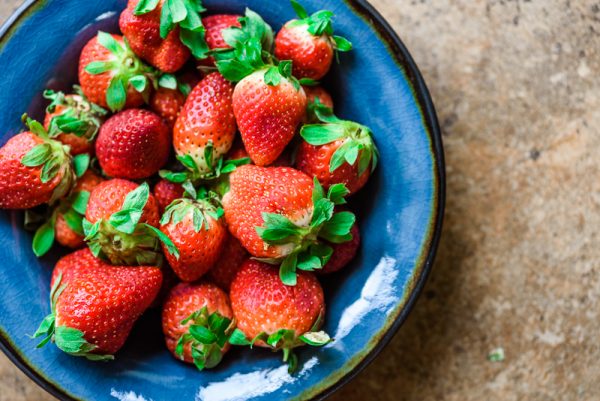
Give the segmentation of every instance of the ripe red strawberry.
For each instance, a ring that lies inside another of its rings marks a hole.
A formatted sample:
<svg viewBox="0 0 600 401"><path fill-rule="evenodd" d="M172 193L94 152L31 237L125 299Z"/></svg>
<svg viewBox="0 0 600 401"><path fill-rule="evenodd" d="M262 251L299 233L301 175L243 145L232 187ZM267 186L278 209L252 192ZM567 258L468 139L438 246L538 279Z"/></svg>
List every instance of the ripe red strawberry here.
<svg viewBox="0 0 600 401"><path fill-rule="evenodd" d="M162 325L167 347L175 357L188 363L194 363L199 370L215 367L220 361L229 348L227 341L230 333L233 329L233 316L227 294L215 285L207 282L201 282L195 284L181 283L174 287L164 304L162 315Z"/></svg>
<svg viewBox="0 0 600 401"><path fill-rule="evenodd" d="M0 149L0 209L28 209L46 203L52 203L68 194L75 180L75 176L70 155L62 143L49 138L47 131L37 122L27 119L30 131L21 133L14 136Z"/></svg>
<svg viewBox="0 0 600 401"><path fill-rule="evenodd" d="M344 184L352 194L361 189L368 180L378 161L378 151L373 141L370 129L363 125L349 121L341 120L334 116L331 110L323 106L317 106L315 113L324 124L303 125L301 132L302 140L296 155L296 167L307 174L318 178L320 183L326 188L339 183Z"/></svg>
<svg viewBox="0 0 600 401"><path fill-rule="evenodd" d="M53 283L51 291L51 314L45 318L33 337L44 337L38 348L52 340L59 349L71 355L83 357L93 360L103 360L114 359L113 355L123 346L135 322L154 300L161 286L162 274L159 268L147 266L136 268L109 265L92 257L86 249L65 256L57 265L53 277Z"/></svg>
<svg viewBox="0 0 600 401"><path fill-rule="evenodd" d="M96 154L100 165L107 175L118 178L139 179L148 177L156 173L167 161L169 156L171 136L167 124L157 115L147 110L139 109L128 109L113 116L102 126L96 142Z"/></svg>
<svg viewBox="0 0 600 401"><path fill-rule="evenodd" d="M228 48L230 47L223 38L222 33L223 30L231 27L241 27L239 20L239 18L243 18L239 15L218 14L202 18L202 22L206 31L205 36L206 41L210 50ZM214 57L210 57L204 60L200 60L199 65L208 66L214 66Z"/></svg>
<svg viewBox="0 0 600 401"><path fill-rule="evenodd" d="M144 64L132 51L121 35L111 35L100 31L97 36L91 39L84 47L81 53L79 63L79 80L82 92L90 102L95 103L102 107L109 107L113 112L126 108L138 107L148 99L152 86L149 81L156 80L155 72L152 68Z"/></svg>
<svg viewBox="0 0 600 401"><path fill-rule="evenodd" d="M165 120L171 130L172 130L186 99L185 95L177 89L170 89L162 87L159 87L153 94L150 101L150 109Z"/></svg>
<svg viewBox="0 0 600 401"><path fill-rule="evenodd" d="M46 113L44 121L44 126L52 137L66 145L70 146L70 154L75 155L85 153L89 153L93 151L93 141L100 127L107 112L102 108L88 101L80 92L80 87L75 87L76 93L67 95L61 92L55 92L51 90L44 91L44 97L52 101L46 109Z"/></svg>
<svg viewBox="0 0 600 401"><path fill-rule="evenodd" d="M204 198L202 194L197 194L193 188L186 187L186 191L193 199L183 198L176 201L167 208L161 220L161 230L175 245L179 252L177 257L170 255L165 247L166 258L173 270L182 281L196 281L208 272L214 265L221 255L227 236L227 231L222 214L222 209L214 206L210 199Z"/></svg>
<svg viewBox="0 0 600 401"><path fill-rule="evenodd" d="M342 185L333 186L327 195L318 183L299 171L292 168L280 167L267 168L249 165L240 167L230 175L230 190L223 198L223 205L229 230L252 255L276 264L281 263L280 273L282 281L289 285L294 285L296 281L295 269L312 271L321 268L329 259L333 250L320 240L336 243L342 243L351 240L350 230L355 220L354 214L347 212L334 213L335 205L345 203L343 198L348 192Z"/></svg>
<svg viewBox="0 0 600 401"><path fill-rule="evenodd" d="M360 233L357 224L354 224L350 231L352 238L350 241L338 244L329 243L333 250L333 252L328 262L323 267L321 270L316 270L315 273L324 273L324 274L337 272L346 266L349 262L353 260L360 246Z"/></svg>
<svg viewBox="0 0 600 401"><path fill-rule="evenodd" d="M291 74L292 67L290 61L282 61L276 66L271 58L266 56L272 44L272 29L257 14L247 9L245 17L240 18L241 28L233 27L226 30L233 49L216 53L218 69L225 78L237 83L233 95L233 110L244 145L253 162L260 166L266 166L274 162L292 139L306 112L306 96L298 81ZM261 38L257 38L257 32L262 32Z"/></svg>
<svg viewBox="0 0 600 401"><path fill-rule="evenodd" d="M160 179L155 185L153 190L153 194L158 204L160 213L162 215L167 207L174 201L183 197L184 193L184 190L181 184L176 184L164 179Z"/></svg>
<svg viewBox="0 0 600 401"><path fill-rule="evenodd" d="M270 85L265 82L269 70L260 70L244 78L236 85L233 95L233 109L245 147L254 163L260 166L265 166L271 164L278 158L295 135L297 127L304 118L306 110L306 96L303 89L295 87L293 83L286 77L281 77L278 85Z"/></svg>
<svg viewBox="0 0 600 401"><path fill-rule="evenodd" d="M109 260L114 264L121 265L138 265L159 264L162 257L159 251L160 242L166 242L169 253L177 254L177 250L168 238L158 229L159 217L157 202L151 194L147 184L138 185L132 182L120 179L113 179L100 184L91 192L83 225L86 241L93 254Z"/></svg>
<svg viewBox="0 0 600 401"><path fill-rule="evenodd" d="M334 51L349 51L352 47L351 43L342 37L333 35L333 28L331 20L333 12L323 10L309 16L305 9L296 1L292 0L292 4L300 19L290 21L284 25L277 35L275 42L275 56L281 60L291 60L293 64L293 72L296 77L318 80L324 77L330 69L334 56Z"/></svg>
<svg viewBox="0 0 600 401"><path fill-rule="evenodd" d="M231 235L228 235L219 259L214 266L208 273L209 278L216 284L224 290L229 291L232 282L243 263L248 257L248 253L236 238Z"/></svg>
<svg viewBox="0 0 600 401"><path fill-rule="evenodd" d="M176 122L173 133L173 145L178 156L182 163L192 171L194 178L211 172L214 167L214 162L227 153L232 145L236 130L236 123L232 106L232 100L233 86L218 73L212 73L204 78L190 93L184 105ZM212 161L206 161L206 153L209 146L212 150L211 155Z"/></svg>
<svg viewBox="0 0 600 401"><path fill-rule="evenodd" d="M140 57L155 67L167 73L173 73L180 69L186 62L190 55L189 49L181 42L179 28L177 27L169 32L163 40L160 29L163 0L149 13L142 14L136 11L137 5L144 6L145 1L141 0L129 0L126 8L121 14L119 20L119 27L123 34L127 39L132 50Z"/></svg>
<svg viewBox="0 0 600 401"><path fill-rule="evenodd" d="M165 1L147 0L129 0L127 8L122 12L119 22L119 27L129 42L134 52L154 66L164 72L171 73L175 72L182 68L191 54L198 58L205 58L209 49L206 43L200 13L205 11L200 1L169 0L168 7L163 7Z"/></svg>
<svg viewBox="0 0 600 401"><path fill-rule="evenodd" d="M280 280L276 268L249 258L244 264L231 285L230 297L237 328L229 342L238 345L249 344L252 339L255 345L284 351L284 361L289 362L291 371L295 369L296 359L291 352L293 348L306 344L318 346L324 345L331 341L327 334L319 331L325 311L324 295L320 284L312 273L299 272L296 287L285 286Z"/></svg>

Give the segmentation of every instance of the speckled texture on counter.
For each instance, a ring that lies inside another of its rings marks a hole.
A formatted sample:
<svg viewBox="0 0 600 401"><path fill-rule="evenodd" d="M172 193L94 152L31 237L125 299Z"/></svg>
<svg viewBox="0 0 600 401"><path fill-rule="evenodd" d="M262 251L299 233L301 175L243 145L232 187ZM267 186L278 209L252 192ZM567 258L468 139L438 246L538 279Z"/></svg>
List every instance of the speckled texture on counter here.
<svg viewBox="0 0 600 401"><path fill-rule="evenodd" d="M334 395L331 400L529 400L600 400L600 309L600 251L598 233L600 225L600 171L597 157L600 147L600 1L585 0L371 0L401 36L417 62L433 95L444 134L448 179L448 202L444 232L434 271L413 313L385 351L357 378ZM0 401L43 401L51 398L0 355ZM0 19L6 19L20 0L0 0ZM488 353L499 346L506 350L504 362L489 362Z"/></svg>

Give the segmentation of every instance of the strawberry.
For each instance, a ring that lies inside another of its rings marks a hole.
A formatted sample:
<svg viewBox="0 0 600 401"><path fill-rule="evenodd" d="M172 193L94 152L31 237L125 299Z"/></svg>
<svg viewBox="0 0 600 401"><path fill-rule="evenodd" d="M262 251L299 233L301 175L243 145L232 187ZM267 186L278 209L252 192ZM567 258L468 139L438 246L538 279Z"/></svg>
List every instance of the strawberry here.
<svg viewBox="0 0 600 401"><path fill-rule="evenodd" d="M229 349L228 338L234 326L232 312L227 294L215 285L207 282L194 283L181 283L174 287L165 302L162 314L162 325L167 347L176 358L189 363L194 363L199 370L215 367L221 360L224 353Z"/></svg>
<svg viewBox="0 0 600 401"><path fill-rule="evenodd" d="M232 106L232 100L233 86L218 73L212 73L204 78L190 93L176 122L173 132L173 144L179 160L191 171L191 176L193 180L212 173L215 167L213 162L218 160L229 151L232 145L236 131L236 124ZM209 156L207 161L207 149L210 149Z"/></svg>
<svg viewBox="0 0 600 401"><path fill-rule="evenodd" d="M197 58L206 58L209 50L204 37L204 28L199 14L205 10L199 0L169 0L164 8L164 1L154 0L129 0L127 7L122 13L119 20L119 27L130 43L131 47L135 53L163 72L172 73L182 68L191 54Z"/></svg>
<svg viewBox="0 0 600 401"><path fill-rule="evenodd" d="M153 94L150 100L150 109L165 120L171 130L172 130L186 99L185 95L179 89L170 89L162 87L159 87Z"/></svg>
<svg viewBox="0 0 600 401"><path fill-rule="evenodd" d="M66 146L59 142L50 138L47 132L40 123L27 118L26 122L30 130L13 136L5 145L0 148L0 208L7 209L26 209L47 203L53 203L68 194L75 181L74 169L71 157Z"/></svg>
<svg viewBox="0 0 600 401"><path fill-rule="evenodd" d="M315 110L316 115L324 124L304 125L301 130L302 141L296 155L296 167L310 176L316 176L325 188L330 188L333 184L342 183L347 187L352 195L364 186L378 162L378 151L373 141L372 134L368 127L354 122L338 119L330 109L318 104Z"/></svg>
<svg viewBox="0 0 600 401"><path fill-rule="evenodd" d="M333 28L331 20L334 14L330 11L322 10L309 16L305 9L296 0L291 0L292 5L300 19L287 22L275 37L275 56L281 60L291 60L293 64L293 74L297 77L318 80L324 77L331 67L335 51L347 52L352 49L351 43L343 37L333 35Z"/></svg>
<svg viewBox="0 0 600 401"><path fill-rule="evenodd" d="M303 86L304 89L307 96L307 111L306 116L305 123L314 123L319 122L319 120L315 113L315 108L318 107L323 106L333 110L333 100L331 96L325 89L320 86Z"/></svg>
<svg viewBox="0 0 600 401"><path fill-rule="evenodd" d="M222 33L223 30L231 27L242 27L238 19L243 17L239 15L220 14L204 17L202 21L204 27L206 31L205 38L208 46L210 50L231 48L230 47L223 38ZM199 65L204 66L214 66L214 58L210 57L200 61Z"/></svg>
<svg viewBox="0 0 600 401"><path fill-rule="evenodd" d="M354 259L360 245L360 233L357 224L354 224L350 230L351 240L347 242L337 244L329 243L333 250L332 254L328 262L323 267L321 270L316 270L315 273L333 273L338 271L345 267L348 263Z"/></svg>
<svg viewBox="0 0 600 401"><path fill-rule="evenodd" d="M95 103L102 107L108 107L114 112L125 108L140 107L149 97L151 88L150 81L156 82L156 72L150 67L146 65L132 52L127 43L121 35L111 35L100 31L97 36L93 38L84 46L79 59L79 80L82 92L90 102Z"/></svg>
<svg viewBox="0 0 600 401"><path fill-rule="evenodd" d="M347 190L342 184L333 186L326 195L316 179L314 180L296 169L284 167L272 167L268 168L249 165L237 168L230 176L230 190L225 195L222 201L229 230L252 255L272 264L281 264L280 269L281 280L286 284L292 286L296 284L296 269L311 271L322 268L328 261L333 251L324 241L335 243L343 243L352 239L350 230L355 221L355 217L350 211L334 212L335 205L343 204Z"/></svg>
<svg viewBox="0 0 600 401"><path fill-rule="evenodd" d="M248 257L248 253L236 238L231 235L227 235L220 258L209 272L208 277L216 284L224 290L229 291L232 282L243 263Z"/></svg>
<svg viewBox="0 0 600 401"><path fill-rule="evenodd" d="M61 200L53 210L48 221L39 227L34 236L32 246L35 256L41 256L48 252L55 241L64 246L75 249L85 245L83 232L82 221L86 211L87 204L91 191L104 180L89 169L78 180L70 196Z"/></svg>
<svg viewBox="0 0 600 401"><path fill-rule="evenodd" d="M304 118L306 110L306 96L298 81L291 75L292 67L290 62L282 61L275 65L268 52L272 43L272 29L256 14L248 9L245 17L240 18L241 28L234 27L224 30L223 34L233 49L216 53L217 67L223 76L230 81L237 82L233 95L233 110L244 145L254 163L260 166L269 165L277 159L294 136L297 127Z"/></svg>
<svg viewBox="0 0 600 401"><path fill-rule="evenodd" d="M85 249L66 256L58 262L54 272L51 293L51 314L44 319L33 337L44 337L37 347L42 346L51 341L61 350L73 356L78 356L93 360L109 360L114 358L113 354L123 346L135 322L154 300L161 286L162 274L159 268L147 266L136 268L109 265L95 258Z"/></svg>
<svg viewBox="0 0 600 401"><path fill-rule="evenodd" d="M198 192L187 182L184 186L187 194L193 198L184 198L177 200L167 207L161 221L161 230L175 245L179 252L177 257L169 254L165 245L166 258L173 270L182 281L196 281L208 272L214 265L220 256L227 236L227 230L222 216L223 212L221 208L215 206L207 194L202 191Z"/></svg>
<svg viewBox="0 0 600 401"><path fill-rule="evenodd" d="M128 109L114 115L102 126L96 142L96 154L100 165L107 175L113 177L131 179L139 179L148 177L158 172L161 166L165 164L169 158L171 137L167 124L157 115L147 110L139 109Z"/></svg>
<svg viewBox="0 0 600 401"><path fill-rule="evenodd" d="M279 279L276 268L249 258L244 264L232 283L230 292L231 304L237 327L230 339L230 343L237 345L255 345L283 351L284 362L288 362L290 372L294 371L297 364L297 360L291 349L306 344L316 346L323 346L331 341L328 335L320 329L325 311L324 295L321 286L315 276L308 272L299 272L296 287L285 286Z"/></svg>
<svg viewBox="0 0 600 401"><path fill-rule="evenodd" d="M64 144L70 146L70 154L75 155L85 153L89 153L93 151L93 141L100 127L107 112L102 108L88 101L81 92L80 88L75 86L75 94L66 95L62 92L55 92L51 90L46 90L43 95L47 99L52 100L46 109L46 113L44 121L44 127L48 130L51 135Z"/></svg>
<svg viewBox="0 0 600 401"><path fill-rule="evenodd" d="M174 201L178 199L183 197L184 190L181 184L176 184L164 179L160 179L155 185L153 190L153 194L158 204L159 210L161 215L163 214L165 209Z"/></svg>
<svg viewBox="0 0 600 401"><path fill-rule="evenodd" d="M118 265L159 265L163 257L160 252L160 242L165 242L168 252L177 255L177 250L170 240L158 229L159 219L157 202L150 193L148 184L139 185L123 179L113 179L104 182L99 185L91 192L83 222L83 227L88 245L94 255L107 259L112 263Z"/></svg>

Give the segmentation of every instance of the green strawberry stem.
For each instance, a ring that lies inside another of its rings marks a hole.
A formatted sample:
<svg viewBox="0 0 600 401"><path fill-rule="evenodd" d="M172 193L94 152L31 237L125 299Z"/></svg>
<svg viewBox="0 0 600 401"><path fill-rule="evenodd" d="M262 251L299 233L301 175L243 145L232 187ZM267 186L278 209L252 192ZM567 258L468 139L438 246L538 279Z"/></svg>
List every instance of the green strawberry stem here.
<svg viewBox="0 0 600 401"><path fill-rule="evenodd" d="M300 135L306 142L314 146L319 146L341 140L342 144L333 154L330 161L330 172L334 172L345 163L354 166L358 161L358 175L360 176L370 167L372 171L377 167L379 156L379 152L374 142L371 130L367 127L358 123L346 120L342 120L335 116L330 108L322 105L317 98L309 107L309 112L313 113L324 124L316 124L304 125L301 129Z"/></svg>
<svg viewBox="0 0 600 401"><path fill-rule="evenodd" d="M179 162L185 167L185 171L174 172L166 170L159 171L159 175L170 182L182 184L189 181L195 185L202 183L208 183L219 180L223 176L231 173L239 166L251 163L250 158L245 158L230 160L225 160L224 157L220 157L215 160L214 155L215 154L213 142L209 140L204 150L204 160L197 160L189 154L177 155Z"/></svg>
<svg viewBox="0 0 600 401"><path fill-rule="evenodd" d="M85 71L93 75L111 72L112 77L106 93L106 100L109 107L113 112L122 110L125 105L127 97L127 90L130 85L144 97L144 101L148 102L151 88L150 84L156 87L158 73L136 56L129 46L125 38L122 44L111 35L100 31L97 37L98 43L109 51L112 55L111 60L103 61L94 61L90 63L85 67Z"/></svg>
<svg viewBox="0 0 600 401"><path fill-rule="evenodd" d="M188 180L183 185L185 191L184 196L186 197L173 201L166 209L161 220L161 225L171 224L176 225L182 222L186 216L191 216L195 233L203 229L207 231L210 229L210 218L216 221L223 217L224 212L220 204L220 199L216 193L208 191L202 187L198 192Z"/></svg>
<svg viewBox="0 0 600 401"><path fill-rule="evenodd" d="M76 181L76 177L72 163L72 159L69 151L69 147L57 141L50 138L48 133L40 123L30 118L25 114L22 117L23 122L28 126L29 130L43 140L43 143L35 146L21 159L21 163L27 167L38 167L42 166L40 177L41 182L45 184L51 181L60 173L62 173L62 178L54 190L48 203L52 204L67 195L71 190Z"/></svg>
<svg viewBox="0 0 600 401"><path fill-rule="evenodd" d="M288 364L288 372L291 374L297 370L298 362L297 357L292 349L305 345L319 347L323 346L333 341L325 331L315 331L314 324L312 330L297 337L295 330L285 329L281 329L271 334L263 332L259 334L250 341L241 330L236 328L230 336L229 341L232 345L245 346L252 348L256 341L261 341L274 351L282 350L282 361Z"/></svg>
<svg viewBox="0 0 600 401"><path fill-rule="evenodd" d="M95 361L106 361L114 359L114 355L106 355L96 354L91 351L98 349L96 345L90 343L85 340L83 332L73 328L65 326L56 326L56 305L61 294L65 289L67 285L61 285L62 277L61 273L55 281L50 293L51 309L51 313L43 319L40 325L31 338L44 337L35 348L41 348L51 341L55 343L57 347L66 353L73 356L84 357L87 359Z"/></svg>
<svg viewBox="0 0 600 401"><path fill-rule="evenodd" d="M206 306L201 309L193 313L181 322L182 325L191 324L183 335L179 339L176 345L175 353L182 361L184 357L184 349L187 344L191 344L191 351L194 364L201 371L206 368L213 368L221 361L224 347L227 343L235 325L232 320L223 316L217 312L209 314Z"/></svg>
<svg viewBox="0 0 600 401"><path fill-rule="evenodd" d="M206 10L202 5L201 0L168 0L162 5L160 20L160 35L164 40L170 32L178 25L180 30L179 38L184 45L189 48L193 56L199 59L203 59L209 56L209 48L205 38L205 29L202 24L200 14ZM134 15L142 15L153 11L160 4L159 0L140 0L134 11Z"/></svg>
<svg viewBox="0 0 600 401"><path fill-rule="evenodd" d="M73 134L79 137L83 137L90 141L94 139L99 130L107 111L99 106L88 101L82 93L79 87L74 86L75 95L67 97L63 92L56 92L51 90L47 90L43 92L43 97L52 101L46 108L46 113L53 114L59 105L63 110L59 115L52 117L48 131L50 137L55 137L63 133Z"/></svg>
<svg viewBox="0 0 600 401"><path fill-rule="evenodd" d="M296 90L300 90L300 83L292 74L292 61L279 61L272 55L273 39L273 30L258 14L247 8L245 16L239 19L241 27L230 27L222 31L223 39L232 48L228 49L219 49L212 52L218 71L227 79L233 82L238 82L253 73L259 71L263 74L265 84L275 87L285 80L290 81Z"/></svg>
<svg viewBox="0 0 600 401"><path fill-rule="evenodd" d="M344 198L349 192L343 184L334 184L325 195L323 188L315 177L313 195L313 213L309 226L299 226L282 215L274 213L263 213L264 226L254 228L262 240L269 245L284 245L293 244L294 248L282 258L254 258L260 261L280 266L279 271L282 282L289 286L295 286L297 281L296 270L312 271L322 269L329 260L333 252L332 248L320 240L325 240L332 243L342 243L352 240L351 229L355 222L355 217L353 213L346 211L338 212L334 211L335 206L346 203Z"/></svg>
<svg viewBox="0 0 600 401"><path fill-rule="evenodd" d="M291 4L299 18L298 20L291 22L291 26L306 26L309 33L314 36L317 37L324 35L330 40L335 50L341 52L346 52L352 50L352 43L345 38L340 36L334 35L332 20L333 14L331 11L325 10L318 11L311 15L310 16L303 6L297 0L290 0Z"/></svg>
<svg viewBox="0 0 600 401"><path fill-rule="evenodd" d="M179 253L177 248L167 236L156 228L148 224L139 222L149 197L149 185L144 183L129 193L125 199L120 211L112 214L108 220L101 219L93 224L86 219L83 219L83 227L85 239L91 251L95 256L107 259L114 265L158 265L162 264L161 242L165 244L169 252L179 259Z"/></svg>

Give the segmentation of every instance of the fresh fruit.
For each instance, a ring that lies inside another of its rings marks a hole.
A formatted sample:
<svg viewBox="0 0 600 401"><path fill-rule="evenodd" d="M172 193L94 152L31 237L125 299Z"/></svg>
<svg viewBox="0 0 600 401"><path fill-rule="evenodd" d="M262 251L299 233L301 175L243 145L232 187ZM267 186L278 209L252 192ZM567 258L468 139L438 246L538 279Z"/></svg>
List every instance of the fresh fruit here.
<svg viewBox="0 0 600 401"><path fill-rule="evenodd" d="M164 1L129 0L126 8L121 14L119 20L119 27L127 39L132 50L140 57L155 67L167 73L177 72L189 59L190 51L180 40L180 31L177 27L166 34L165 27L161 27L161 15ZM165 6L165 12L170 12L170 8Z"/></svg>
<svg viewBox="0 0 600 401"><path fill-rule="evenodd" d="M176 184L164 179L160 179L155 185L153 190L153 194L158 204L160 214L162 215L167 207L174 201L184 196L184 190L181 184Z"/></svg>
<svg viewBox="0 0 600 401"><path fill-rule="evenodd" d="M154 112L165 120L171 130L172 130L186 99L185 95L179 89L170 89L162 87L159 87L152 95L149 106Z"/></svg>
<svg viewBox="0 0 600 401"><path fill-rule="evenodd" d="M349 262L353 260L357 252L360 245L360 233L357 224L355 223L350 230L351 240L347 242L335 244L336 243L329 243L333 250L332 254L328 262L323 267L321 270L315 270L317 274L323 273L325 274L337 272L346 266Z"/></svg>
<svg viewBox="0 0 600 401"><path fill-rule="evenodd" d="M160 251L160 242L167 244L166 250L177 257L177 249L168 238L157 227L159 223L159 213L156 201L150 193L148 184L139 185L123 179L113 179L104 182L99 185L91 192L83 222L84 231L88 245L93 254L107 260L116 265L160 265L162 258Z"/></svg>
<svg viewBox="0 0 600 401"><path fill-rule="evenodd" d="M307 78L313 80L318 80L324 77L330 69L334 56L335 50L344 52L352 50L352 45L347 39L333 34L333 28L331 20L333 13L325 10L319 11L309 16L305 9L295 0L290 1L300 19L290 21L284 25L277 35L275 41L275 56L281 60L291 60L293 64L293 75L299 78Z"/></svg>
<svg viewBox="0 0 600 401"><path fill-rule="evenodd" d="M165 302L162 314L162 325L167 347L177 359L190 363L194 363L199 370L215 367L221 360L224 353L229 349L228 338L234 326L232 312L227 294L215 285L207 282L194 283L181 283L174 287Z"/></svg>
<svg viewBox="0 0 600 401"><path fill-rule="evenodd" d="M232 282L243 263L248 257L248 253L245 249L235 237L229 234L228 234L220 257L212 269L209 271L208 276L211 280L221 288L228 291Z"/></svg>
<svg viewBox="0 0 600 401"><path fill-rule="evenodd" d="M324 294L319 282L312 273L302 271L298 274L296 286L290 287L283 284L279 279L276 268L258 261L249 259L244 264L232 283L230 292L231 304L237 327L230 339L231 343L237 345L255 345L283 351L283 360L289 363L290 371L295 371L297 360L291 349L306 344L316 346L322 346L332 341L325 332L319 331L325 311Z"/></svg>
<svg viewBox="0 0 600 401"><path fill-rule="evenodd" d="M302 141L296 155L296 167L310 176L316 176L321 184L326 188L339 183L344 184L352 194L361 189L368 180L372 171L376 168L379 154L373 140L371 131L368 127L351 121L341 120L334 115L331 109L319 105L315 110L316 115L323 123L303 126L301 130Z"/></svg>
<svg viewBox="0 0 600 401"><path fill-rule="evenodd" d="M218 73L212 73L205 77L190 93L176 122L173 133L173 145L180 161L190 170L192 180L200 178L214 169L214 161L217 161L228 152L232 145L236 130L236 124L232 106L232 100L233 86ZM211 150L208 162L206 158L206 151L209 146Z"/></svg>
<svg viewBox="0 0 600 401"><path fill-rule="evenodd" d="M333 110L334 105L333 100L331 96L325 89L320 86L303 86L307 97L307 111L306 116L305 123L318 123L319 120L315 113L315 108L322 106L326 107Z"/></svg>
<svg viewBox="0 0 600 401"><path fill-rule="evenodd" d="M60 200L58 204L52 211L48 220L37 229L33 239L32 246L35 255L39 257L47 253L51 248L55 241L64 246L74 249L79 248L85 245L82 221L86 211L87 205L91 191L104 180L89 169L78 180L69 197Z"/></svg>
<svg viewBox="0 0 600 401"><path fill-rule="evenodd" d="M320 184L301 172L292 168L274 167L268 168L249 165L240 167L230 175L230 190L224 196L222 201L229 230L253 256L273 264L281 264L280 271L281 280L288 285L295 286L297 269L310 271L320 269L327 263L333 251L331 247L321 242L343 243L352 239L350 230L355 221L355 216L350 212L334 212L335 205L343 204L347 189L342 185L332 186L326 196Z"/></svg>
<svg viewBox="0 0 600 401"><path fill-rule="evenodd" d="M167 124L157 115L147 110L139 109L129 109L118 113L108 119L101 129L96 142L96 154L101 167L107 175L118 178L135 179L146 178L158 172L160 168L167 162L169 156L171 136Z"/></svg>
<svg viewBox="0 0 600 401"><path fill-rule="evenodd" d="M166 2L157 0L130 0L126 9L120 16L119 25L122 31L129 41L134 52L162 71L169 73L177 72L185 63L191 54L198 59L207 58L209 50L205 38L205 33L200 14L205 11L200 0L170 0Z"/></svg>
<svg viewBox="0 0 600 401"><path fill-rule="evenodd" d="M50 138L47 132L40 123L27 118L28 131L13 136L5 145L0 148L0 209L26 209L47 203L53 203L68 194L75 181L75 174L68 148L61 143Z"/></svg>
<svg viewBox="0 0 600 401"><path fill-rule="evenodd" d="M197 191L188 182L184 186L186 193L192 198L180 198L167 207L161 221L161 230L179 250L177 257L169 254L165 245L165 253L168 262L179 278L184 281L196 281L208 272L214 265L221 255L227 235L222 209L214 204L214 200L204 191Z"/></svg>
<svg viewBox="0 0 600 401"><path fill-rule="evenodd" d="M91 39L84 47L81 53L79 63L79 80L82 91L88 100L101 106L110 108L114 112L127 108L138 107L148 100L153 85L152 82L156 80L156 72L150 67L144 64L131 50L122 36L99 32L97 36Z"/></svg>
<svg viewBox="0 0 600 401"><path fill-rule="evenodd" d="M245 18L240 18L241 28L233 27L222 31L224 39L233 49L216 53L217 67L224 77L233 82L238 82L233 93L233 110L244 145L253 162L260 166L267 166L275 161L295 135L296 129L303 119L306 111L306 96L298 81L291 75L292 67L290 62L282 61L276 66L269 57L265 57L272 43L272 29L256 14L247 9Z"/></svg>
<svg viewBox="0 0 600 401"><path fill-rule="evenodd" d="M62 92L55 92L51 90L46 90L43 95L52 102L47 106L44 122L44 126L55 139L70 147L70 154L75 155L85 153L89 153L93 151L93 141L98 132L107 112L102 108L88 101L82 93L80 87L75 86L75 94L66 95Z"/></svg>
<svg viewBox="0 0 600 401"><path fill-rule="evenodd" d="M71 355L83 357L92 360L111 360L113 356L124 344L135 322L154 300L161 286L162 274L159 268L147 266L136 268L109 265L99 260L94 260L87 250L81 250L66 256L57 263L56 270L61 272L55 275L51 289L51 314L44 319L33 337L44 337L37 347L43 346L52 340L59 349Z"/></svg>
<svg viewBox="0 0 600 401"><path fill-rule="evenodd" d="M241 27L239 20L242 16L238 15L222 14L218 14L203 18L202 22L206 31L205 38L208 46L210 50L231 48L230 47L223 38L222 33L223 30L231 27ZM214 66L215 61L213 57L209 57L206 59L200 60L199 65L204 66Z"/></svg>

